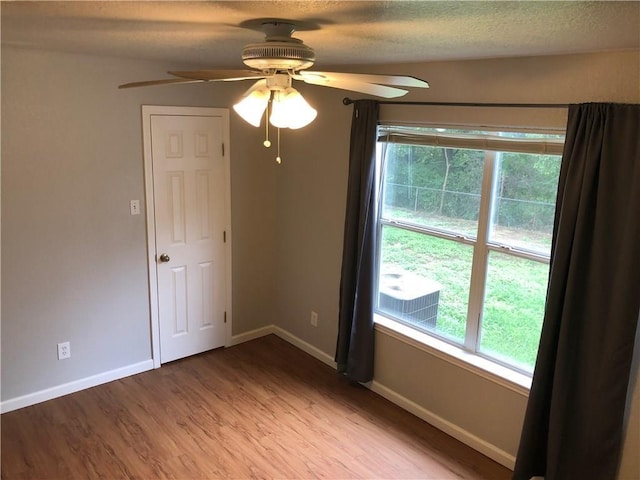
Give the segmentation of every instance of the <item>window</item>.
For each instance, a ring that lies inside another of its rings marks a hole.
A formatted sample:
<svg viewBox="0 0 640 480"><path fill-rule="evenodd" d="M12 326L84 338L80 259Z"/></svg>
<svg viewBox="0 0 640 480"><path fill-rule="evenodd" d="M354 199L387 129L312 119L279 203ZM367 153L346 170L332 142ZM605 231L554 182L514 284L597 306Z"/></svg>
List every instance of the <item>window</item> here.
<svg viewBox="0 0 640 480"><path fill-rule="evenodd" d="M382 175L378 224L379 231L377 313L519 371L530 374L535 363L545 303L556 194L564 136L555 134L477 131L389 126L381 126L378 147Z"/></svg>

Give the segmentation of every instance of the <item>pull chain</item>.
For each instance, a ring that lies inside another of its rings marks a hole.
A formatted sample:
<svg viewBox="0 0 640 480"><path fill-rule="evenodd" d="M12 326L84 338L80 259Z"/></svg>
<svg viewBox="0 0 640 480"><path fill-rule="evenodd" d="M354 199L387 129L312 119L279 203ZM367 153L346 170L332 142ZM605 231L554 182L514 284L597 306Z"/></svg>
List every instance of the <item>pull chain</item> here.
<svg viewBox="0 0 640 480"><path fill-rule="evenodd" d="M267 105L265 112L265 140L262 144L267 148L271 147L271 143L269 139L269 126L268 128L269 122L269 107L270 101Z"/></svg>
<svg viewBox="0 0 640 480"><path fill-rule="evenodd" d="M263 145L267 148L271 147L271 143L269 139L269 108L271 101L267 105L265 112L265 139ZM282 161L280 155L280 129L278 126L277 131L277 151L276 162L280 165Z"/></svg>

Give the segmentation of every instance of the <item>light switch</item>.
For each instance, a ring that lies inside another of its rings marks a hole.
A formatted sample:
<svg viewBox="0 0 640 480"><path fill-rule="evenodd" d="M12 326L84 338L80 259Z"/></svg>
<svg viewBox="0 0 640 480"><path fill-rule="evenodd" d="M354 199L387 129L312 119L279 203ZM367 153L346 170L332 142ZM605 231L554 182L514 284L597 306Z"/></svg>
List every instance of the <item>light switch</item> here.
<svg viewBox="0 0 640 480"><path fill-rule="evenodd" d="M140 201L138 200L131 200L130 203L130 214L133 215L139 215L140 213Z"/></svg>

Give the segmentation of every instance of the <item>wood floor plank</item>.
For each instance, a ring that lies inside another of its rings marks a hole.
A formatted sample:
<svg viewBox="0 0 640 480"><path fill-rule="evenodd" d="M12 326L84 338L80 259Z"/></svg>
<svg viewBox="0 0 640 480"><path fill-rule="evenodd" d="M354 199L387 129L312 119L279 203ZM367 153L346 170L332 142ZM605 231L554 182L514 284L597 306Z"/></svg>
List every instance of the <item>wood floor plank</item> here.
<svg viewBox="0 0 640 480"><path fill-rule="evenodd" d="M219 349L165 365L161 368L2 415L1 422L1 474L3 479L116 479L313 478L325 479L350 478L397 478L498 480L510 478L511 472L365 388L352 385L330 368L279 338L272 335L226 349Z"/></svg>

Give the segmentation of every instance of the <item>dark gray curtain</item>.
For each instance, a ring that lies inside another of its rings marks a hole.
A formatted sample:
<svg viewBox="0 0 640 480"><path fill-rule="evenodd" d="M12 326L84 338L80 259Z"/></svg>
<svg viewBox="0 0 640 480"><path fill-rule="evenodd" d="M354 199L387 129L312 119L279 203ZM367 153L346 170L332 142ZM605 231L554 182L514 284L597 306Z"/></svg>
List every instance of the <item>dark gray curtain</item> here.
<svg viewBox="0 0 640 480"><path fill-rule="evenodd" d="M346 374L352 381L369 382L373 377L374 335L373 312L374 275L376 238L375 155L379 104L372 100L359 100L354 103L351 132L348 187L344 234L339 306L339 327L335 359L338 367L338 372Z"/></svg>
<svg viewBox="0 0 640 480"><path fill-rule="evenodd" d="M621 449L625 403L640 305L640 105L604 104L570 105L566 139L561 168L551 256L550 280L540 346L513 478L517 480L528 480L533 476L544 476L545 480L610 480L615 478Z"/></svg>

